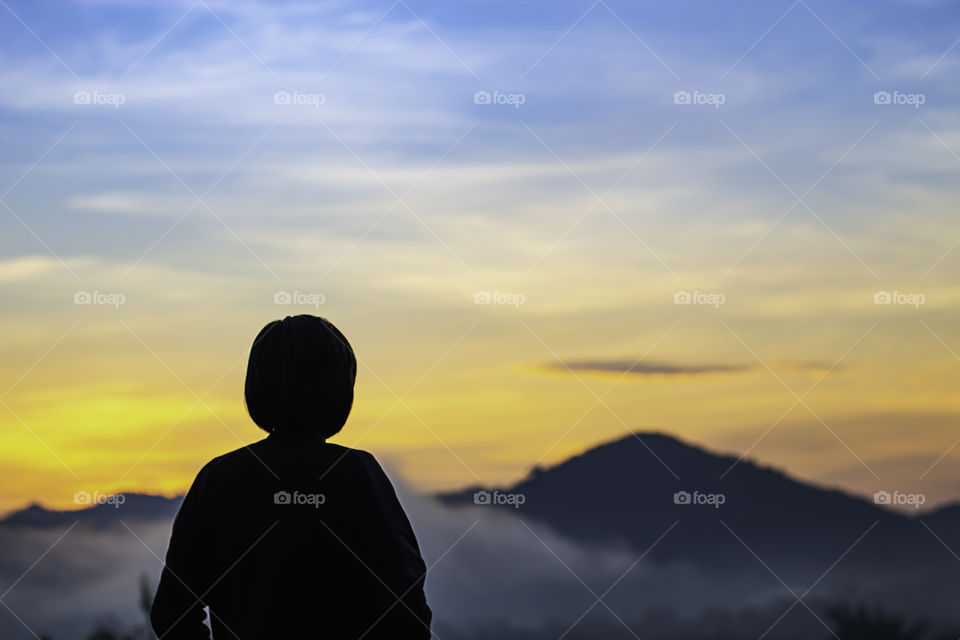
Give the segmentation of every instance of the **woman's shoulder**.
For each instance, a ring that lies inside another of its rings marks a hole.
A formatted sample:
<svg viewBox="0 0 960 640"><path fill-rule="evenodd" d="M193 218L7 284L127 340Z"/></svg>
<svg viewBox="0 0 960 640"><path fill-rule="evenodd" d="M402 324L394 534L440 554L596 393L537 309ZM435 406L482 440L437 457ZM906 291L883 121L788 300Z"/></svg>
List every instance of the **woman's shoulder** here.
<svg viewBox="0 0 960 640"><path fill-rule="evenodd" d="M380 471L381 467L373 454L363 449L348 447L332 443L327 443L323 446L327 448L329 453L332 453L334 458L338 460L351 460L366 470Z"/></svg>
<svg viewBox="0 0 960 640"><path fill-rule="evenodd" d="M233 469L252 465L263 464L265 459L273 458L265 452L270 446L269 437L246 446L238 448L213 458L201 469L200 474L205 475L215 473L219 470ZM363 449L350 447L328 442L324 442L314 449L318 462L332 462L345 467L358 467L368 471L379 472L381 468L379 463L373 454Z"/></svg>
<svg viewBox="0 0 960 640"><path fill-rule="evenodd" d="M359 459L368 460L375 460L373 454L365 450L357 448L349 447L333 443L325 443L324 447L328 448L332 451L339 452L341 455L352 456Z"/></svg>

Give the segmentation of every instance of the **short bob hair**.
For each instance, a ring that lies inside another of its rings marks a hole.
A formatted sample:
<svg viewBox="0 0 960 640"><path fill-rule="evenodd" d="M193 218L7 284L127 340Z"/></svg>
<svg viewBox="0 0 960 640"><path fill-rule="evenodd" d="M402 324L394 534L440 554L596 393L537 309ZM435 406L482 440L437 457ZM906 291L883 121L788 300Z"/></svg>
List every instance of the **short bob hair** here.
<svg viewBox="0 0 960 640"><path fill-rule="evenodd" d="M308 315L298 315L270 322L257 335L251 348L245 383L245 401L250 416L259 427L269 433L294 433L330 437L341 430L352 408L357 365L355 356L349 342L335 326L324 318Z"/></svg>

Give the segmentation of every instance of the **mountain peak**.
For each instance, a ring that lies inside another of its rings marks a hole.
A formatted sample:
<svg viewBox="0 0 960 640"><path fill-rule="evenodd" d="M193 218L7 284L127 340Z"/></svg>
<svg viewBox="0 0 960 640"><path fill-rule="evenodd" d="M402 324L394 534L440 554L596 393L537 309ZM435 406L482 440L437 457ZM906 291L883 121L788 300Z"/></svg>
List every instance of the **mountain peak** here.
<svg viewBox="0 0 960 640"><path fill-rule="evenodd" d="M523 494L521 514L541 521L568 538L591 543L622 543L642 553L669 528L672 535L658 545L653 555L662 559L694 558L705 565L737 561L743 549L729 531L756 542L753 546L761 556L778 554L784 547L802 549L805 560L835 560L837 539L854 540L872 525L882 521L891 533L899 531L910 519L857 496L800 481L781 471L727 454L717 454L662 432L635 431L593 447L549 468L540 469L511 486L496 490L503 494ZM438 496L446 504L473 504L476 488ZM492 501L493 506L513 510L515 502Z"/></svg>

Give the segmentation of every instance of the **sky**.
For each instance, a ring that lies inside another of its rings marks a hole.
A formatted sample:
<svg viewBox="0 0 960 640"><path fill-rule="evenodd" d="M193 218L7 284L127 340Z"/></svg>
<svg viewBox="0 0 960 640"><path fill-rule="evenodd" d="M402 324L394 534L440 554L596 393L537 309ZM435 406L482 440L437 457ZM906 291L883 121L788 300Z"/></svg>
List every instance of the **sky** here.
<svg viewBox="0 0 960 640"><path fill-rule="evenodd" d="M869 496L877 491L922 492L929 507L960 498L960 326L958 175L960 168L960 6L937 1L833 2L330 2L1 2L0 25L0 463L9 482L0 487L0 511L36 502L71 508L76 491L182 493L206 460L263 437L244 411L242 388L248 346L264 323L288 315L310 312L330 318L352 342L360 363L354 411L335 443L369 449L421 491L510 483L528 472L633 430L666 432L691 442L782 468L799 478Z"/></svg>

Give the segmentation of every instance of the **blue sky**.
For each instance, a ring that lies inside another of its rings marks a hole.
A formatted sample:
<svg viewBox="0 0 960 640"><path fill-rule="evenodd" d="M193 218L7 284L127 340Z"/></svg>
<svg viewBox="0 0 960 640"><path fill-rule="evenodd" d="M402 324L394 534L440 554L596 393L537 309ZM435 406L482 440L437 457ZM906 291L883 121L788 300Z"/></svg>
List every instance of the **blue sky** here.
<svg viewBox="0 0 960 640"><path fill-rule="evenodd" d="M392 196L367 169L373 169L393 190L401 190L446 151L441 169L451 173L445 198L422 188L410 195L422 215L529 226L540 236L546 231L537 212L558 219L557 236L572 219L555 204L585 197L607 188L638 155L662 136L649 163L628 175L614 195L632 203L630 189L654 187L658 205L672 209L658 224L698 224L761 223L792 202L778 177L799 194L873 124L877 128L810 198L814 209L856 199L860 212L848 207L830 217L839 235L861 235L900 192L949 183L943 157L919 166L915 158L940 144L925 125L950 144L956 60L947 53L956 38L956 10L929 3L888 3L870 12L828 3L685 3L511 5L466 3L456 10L433 4L215 4L9 4L30 30L8 14L4 24L4 174L7 184L75 122L74 128L5 200L16 210L28 205L35 232L59 255L90 253L133 262L164 228L172 209L185 209L206 188L242 155L242 159L210 194L211 207L230 218L249 245L266 213L272 230L300 230L322 220L325 231L350 235L362 224L346 218ZM171 233L157 251L191 247L207 233L229 233L202 205L183 222L191 237ZM498 178L504 165L517 166L514 207L506 207L475 181L485 170ZM923 109L872 104L877 90L925 94ZM724 94L722 108L674 105L672 95L681 90ZM473 104L472 95L482 90L524 95L521 107ZM321 107L273 104L277 90L323 95ZM73 104L75 91L123 95L122 106ZM253 249L267 265L290 247L279 238ZM12 227L9 253L22 254L38 248ZM456 228L438 234L460 254L472 253ZM704 191L726 196L722 210L704 210ZM404 226L398 233L408 240L426 230ZM97 241L102 226L110 226L112 243ZM574 178L554 154L576 171Z"/></svg>

